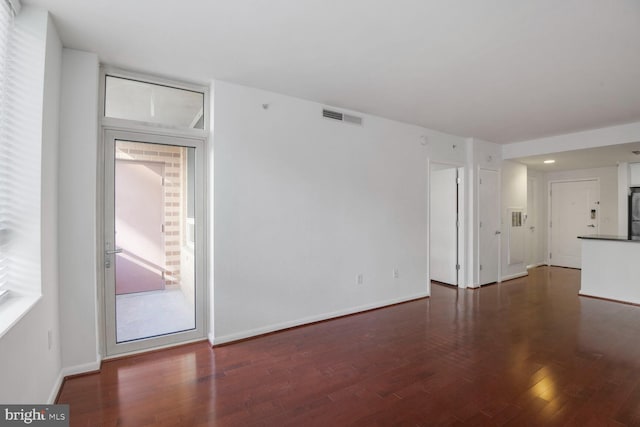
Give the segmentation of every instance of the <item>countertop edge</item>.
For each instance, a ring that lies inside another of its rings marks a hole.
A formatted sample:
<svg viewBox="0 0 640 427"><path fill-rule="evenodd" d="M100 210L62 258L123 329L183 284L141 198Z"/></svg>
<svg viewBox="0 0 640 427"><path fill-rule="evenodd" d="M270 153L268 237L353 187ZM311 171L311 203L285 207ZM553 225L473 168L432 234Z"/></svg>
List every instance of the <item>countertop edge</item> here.
<svg viewBox="0 0 640 427"><path fill-rule="evenodd" d="M621 242L636 243L640 243L640 240L633 240L629 239L625 236L605 235L587 235L583 236L579 236L576 238L587 240L595 240L614 241Z"/></svg>

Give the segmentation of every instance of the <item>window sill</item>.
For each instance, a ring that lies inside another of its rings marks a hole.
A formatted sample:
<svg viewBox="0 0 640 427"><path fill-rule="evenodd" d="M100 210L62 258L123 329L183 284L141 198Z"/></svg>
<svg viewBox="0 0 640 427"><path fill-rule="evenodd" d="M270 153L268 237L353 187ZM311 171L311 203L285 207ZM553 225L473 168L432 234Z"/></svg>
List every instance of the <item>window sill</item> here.
<svg viewBox="0 0 640 427"><path fill-rule="evenodd" d="M40 298L40 295L17 295L14 293L9 292L8 295L5 295L0 298L0 339L31 309Z"/></svg>

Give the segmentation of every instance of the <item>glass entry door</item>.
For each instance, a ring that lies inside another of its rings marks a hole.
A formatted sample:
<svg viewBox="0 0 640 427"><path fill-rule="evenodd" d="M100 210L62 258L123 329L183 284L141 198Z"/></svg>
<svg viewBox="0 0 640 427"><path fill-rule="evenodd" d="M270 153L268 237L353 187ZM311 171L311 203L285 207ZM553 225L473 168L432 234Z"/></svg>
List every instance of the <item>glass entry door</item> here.
<svg viewBox="0 0 640 427"><path fill-rule="evenodd" d="M104 240L106 356L192 340L204 337L203 320L203 304L202 243L198 236L202 234L202 200L197 195L202 193L203 178L202 143L197 140L107 130L105 141L105 228Z"/></svg>

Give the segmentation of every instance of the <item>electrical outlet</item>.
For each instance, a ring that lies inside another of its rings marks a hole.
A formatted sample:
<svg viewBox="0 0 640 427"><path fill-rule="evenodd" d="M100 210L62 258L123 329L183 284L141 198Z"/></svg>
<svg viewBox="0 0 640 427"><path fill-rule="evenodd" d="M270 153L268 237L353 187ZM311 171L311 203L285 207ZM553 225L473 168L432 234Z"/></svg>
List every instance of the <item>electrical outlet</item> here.
<svg viewBox="0 0 640 427"><path fill-rule="evenodd" d="M357 284L363 284L363 274L361 273L360 272L357 276Z"/></svg>
<svg viewBox="0 0 640 427"><path fill-rule="evenodd" d="M399 270L397 267L393 269L393 277L394 279L398 279L399 277Z"/></svg>
<svg viewBox="0 0 640 427"><path fill-rule="evenodd" d="M52 343L53 339L52 334L52 330L48 330L48 349L51 350L53 342Z"/></svg>

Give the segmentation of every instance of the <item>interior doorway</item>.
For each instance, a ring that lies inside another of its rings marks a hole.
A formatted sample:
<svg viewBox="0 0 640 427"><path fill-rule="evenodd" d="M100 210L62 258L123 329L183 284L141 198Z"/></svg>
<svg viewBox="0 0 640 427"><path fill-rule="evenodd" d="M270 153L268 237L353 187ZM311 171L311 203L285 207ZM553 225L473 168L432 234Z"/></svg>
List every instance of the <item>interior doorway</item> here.
<svg viewBox="0 0 640 427"><path fill-rule="evenodd" d="M550 200L549 247L549 264L562 267L581 268L581 243L577 236L597 234L599 229L599 211L600 187L598 179L588 179L573 181L558 181L549 183Z"/></svg>
<svg viewBox="0 0 640 427"><path fill-rule="evenodd" d="M104 300L106 348L107 356L182 342L204 337L204 312L202 242L196 238L198 230L202 230L203 202L198 195L203 183L202 141L165 136L111 130L105 132L105 228L104 232L105 252L105 296Z"/></svg>
<svg viewBox="0 0 640 427"><path fill-rule="evenodd" d="M462 283L463 235L461 228L462 222L463 191L462 180L464 169L453 165L433 163L430 165L429 204L430 231L429 236L429 264L430 280L454 286L458 286Z"/></svg>

